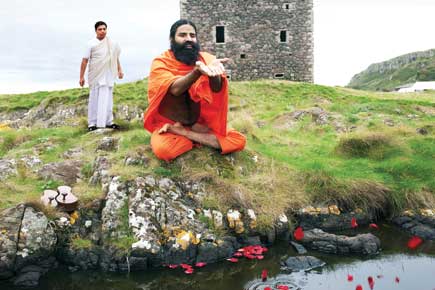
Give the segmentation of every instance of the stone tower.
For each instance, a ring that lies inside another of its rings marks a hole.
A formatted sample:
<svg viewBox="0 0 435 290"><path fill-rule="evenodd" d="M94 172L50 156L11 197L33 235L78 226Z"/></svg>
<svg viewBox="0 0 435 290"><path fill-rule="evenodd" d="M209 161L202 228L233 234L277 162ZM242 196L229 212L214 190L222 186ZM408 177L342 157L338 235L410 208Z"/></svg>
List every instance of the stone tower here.
<svg viewBox="0 0 435 290"><path fill-rule="evenodd" d="M274 79L284 79L298 81L313 82L313 0L180 0L181 18L193 21L197 26L198 38L203 50L213 53L218 57L230 57L234 62L227 66L229 78L235 80Z"/></svg>

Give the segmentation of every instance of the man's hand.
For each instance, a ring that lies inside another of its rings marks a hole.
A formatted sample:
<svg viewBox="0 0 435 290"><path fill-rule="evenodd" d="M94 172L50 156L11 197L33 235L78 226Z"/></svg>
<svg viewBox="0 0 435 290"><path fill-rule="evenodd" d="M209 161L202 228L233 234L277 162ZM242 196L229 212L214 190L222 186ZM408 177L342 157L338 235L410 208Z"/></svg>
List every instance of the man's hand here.
<svg viewBox="0 0 435 290"><path fill-rule="evenodd" d="M168 133L172 133L177 135L184 136L186 135L187 131L182 125L181 123L177 122L172 125L168 123L165 124L158 132L158 134Z"/></svg>
<svg viewBox="0 0 435 290"><path fill-rule="evenodd" d="M119 79L123 79L124 73L122 71L118 71L118 77Z"/></svg>
<svg viewBox="0 0 435 290"><path fill-rule="evenodd" d="M225 58L221 59L216 59L211 62L208 66L202 62L201 61L197 61L195 65L197 69L202 73L200 74L206 75L210 77L213 77L221 75L225 73L225 69L223 65L225 63L229 61L229 59L228 58Z"/></svg>
<svg viewBox="0 0 435 290"><path fill-rule="evenodd" d="M79 81L80 86L83 87L85 83L85 81L83 77L81 77Z"/></svg>

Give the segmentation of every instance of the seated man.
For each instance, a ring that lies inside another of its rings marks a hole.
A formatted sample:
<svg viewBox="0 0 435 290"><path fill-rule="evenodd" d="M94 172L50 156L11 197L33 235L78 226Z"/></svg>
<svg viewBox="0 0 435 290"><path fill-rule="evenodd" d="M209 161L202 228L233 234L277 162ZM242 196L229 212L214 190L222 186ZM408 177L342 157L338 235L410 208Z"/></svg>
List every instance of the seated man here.
<svg viewBox="0 0 435 290"><path fill-rule="evenodd" d="M151 146L154 153L158 158L169 161L192 149L195 143L206 145L220 150L224 154L242 150L246 142L246 138L238 132L233 130L227 130L228 90L228 81L224 74L225 70L223 64L229 59L216 59L213 55L200 51L200 47L196 37L196 26L189 20L179 20L172 25L170 32L171 49L165 52L153 61L149 78L149 84L148 93L149 105L144 117L144 127L152 133L151 140Z"/></svg>

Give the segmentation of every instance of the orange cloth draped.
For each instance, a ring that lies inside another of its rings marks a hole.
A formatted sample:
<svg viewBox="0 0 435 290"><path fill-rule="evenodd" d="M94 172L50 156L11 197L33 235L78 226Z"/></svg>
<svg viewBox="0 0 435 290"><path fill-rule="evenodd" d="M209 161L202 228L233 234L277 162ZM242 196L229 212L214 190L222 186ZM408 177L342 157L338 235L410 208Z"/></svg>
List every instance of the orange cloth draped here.
<svg viewBox="0 0 435 290"><path fill-rule="evenodd" d="M189 66L176 60L172 52L168 50L158 57L153 61L149 78L148 93L149 106L144 117L144 127L151 133L160 128L166 123L174 124L174 122L166 118L158 113L158 106L166 94L169 88L175 80L187 74L193 70L193 66ZM211 90L208 77L203 75L193 84L189 90L189 94L192 100L201 104L201 110L198 123L207 126L215 133L225 136L226 130L228 103L228 80L222 77L222 89L216 93ZM208 64L216 58L212 55L204 52L200 52L200 60Z"/></svg>
<svg viewBox="0 0 435 290"><path fill-rule="evenodd" d="M188 66L176 60L172 52L168 50L158 57L153 61L149 78L148 93L149 105L144 116L144 128L152 133L151 140L151 147L158 158L169 161L186 152L192 149L194 145L192 141L185 137L170 133L158 134L157 130L167 123L173 124L173 121L159 114L158 107L174 81L179 78L187 74L193 70L193 66ZM222 150L222 154L238 151L243 149L247 140L243 135L236 131L232 130L227 131L226 127L227 123L228 97L228 80L222 77L222 89L216 93L211 90L208 77L203 75L191 86L188 92L192 100L200 103L201 108L198 123L207 126L217 138ZM212 55L201 51L199 59L208 65L216 58Z"/></svg>

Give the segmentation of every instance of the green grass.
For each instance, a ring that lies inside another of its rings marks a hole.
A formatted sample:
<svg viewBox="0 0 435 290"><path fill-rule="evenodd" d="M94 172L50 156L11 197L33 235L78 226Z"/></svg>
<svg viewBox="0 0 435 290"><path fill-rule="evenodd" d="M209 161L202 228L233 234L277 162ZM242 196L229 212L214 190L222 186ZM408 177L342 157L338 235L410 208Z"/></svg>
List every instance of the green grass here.
<svg viewBox="0 0 435 290"><path fill-rule="evenodd" d="M435 191L435 137L433 127L435 116L422 113L420 109L435 110L435 91L418 94L377 93L350 89L281 81L254 81L250 82L231 82L230 87L230 101L229 124L246 135L248 139L247 150L223 157L215 150L206 147L194 149L170 163L156 160L149 145L151 135L143 129L141 122L125 124L126 130L114 132L110 135L119 139L119 151L106 153L112 165L110 175L120 175L125 180L148 174L165 177L200 180L206 183L210 194L202 202L202 207L224 210L232 206L253 208L261 218L261 227L267 228L267 221L286 210L313 203L337 203L346 208L359 207L369 209L376 206L387 207L393 212L409 207L434 207L433 198ZM11 158L38 154L44 163L62 161L64 151L80 146L83 150L83 164L82 173L87 179L92 172L92 164L97 154L95 148L101 137L86 133L84 126L74 127L65 127L55 128L0 131L0 158ZM74 104L85 101L86 93L76 89L57 92L44 92L22 95L0 96L0 108L5 111L32 107L42 102L57 102ZM0 188L1 208L13 205L28 196L37 197L43 182L33 174L23 174L27 178L11 177ZM115 104L124 104L145 109L147 104L146 94L147 80L119 85L115 89ZM329 113L328 125L317 125L309 114L289 126L281 123L292 111L309 109L318 106ZM90 188L85 180L77 185L77 190L87 201L101 196L100 188ZM145 165L124 165L125 156L144 156L150 161ZM357 126L352 132L342 133L336 131L333 121L339 121L346 127ZM427 128L428 135L421 135L416 132L417 128ZM394 128L384 124L385 119L394 120ZM410 119L408 115L419 115ZM376 201L374 205L370 203L372 199Z"/></svg>

